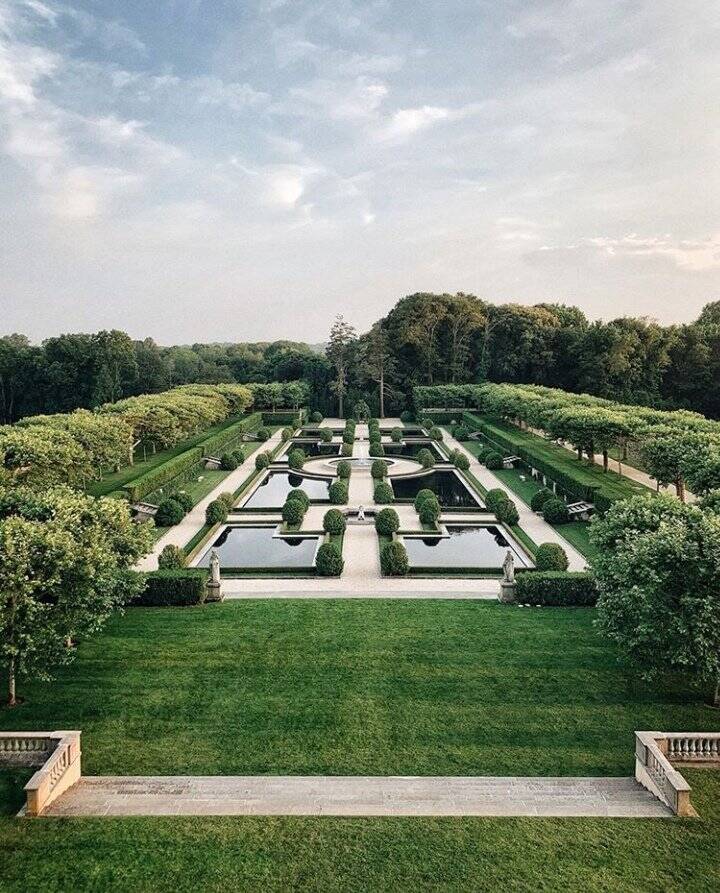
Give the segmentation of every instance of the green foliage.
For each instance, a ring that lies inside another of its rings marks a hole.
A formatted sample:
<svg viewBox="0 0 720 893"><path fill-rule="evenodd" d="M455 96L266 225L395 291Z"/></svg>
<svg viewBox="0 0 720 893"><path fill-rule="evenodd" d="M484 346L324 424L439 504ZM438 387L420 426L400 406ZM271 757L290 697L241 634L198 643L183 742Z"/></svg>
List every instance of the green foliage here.
<svg viewBox="0 0 720 893"><path fill-rule="evenodd" d="M343 444L350 445L354 444L355 436L354 430L349 430L346 428L342 436L342 440Z"/></svg>
<svg viewBox="0 0 720 893"><path fill-rule="evenodd" d="M206 570L195 568L184 569L163 569L146 575L144 588L133 602L134 606L154 607L175 606L186 606L203 604L206 598L208 574Z"/></svg>
<svg viewBox="0 0 720 893"><path fill-rule="evenodd" d="M220 459L220 469L226 471L234 471L237 467L237 462L234 456L230 453L224 453Z"/></svg>
<svg viewBox="0 0 720 893"><path fill-rule="evenodd" d="M282 442L288 442L292 437L294 433L294 429L290 427L286 427L282 429L281 438Z"/></svg>
<svg viewBox="0 0 720 893"><path fill-rule="evenodd" d="M392 504L394 501L394 492L391 485L388 482L380 481L375 484L373 496L374 502L377 504Z"/></svg>
<svg viewBox="0 0 720 893"><path fill-rule="evenodd" d="M519 514L516 505L511 499L508 499L500 503L495 510L495 514L499 522L509 526L513 526L519 523Z"/></svg>
<svg viewBox="0 0 720 893"><path fill-rule="evenodd" d="M271 434L270 430L266 427L262 426L257 431L257 437L261 442L265 442L270 438Z"/></svg>
<svg viewBox="0 0 720 893"><path fill-rule="evenodd" d="M429 431L430 438L436 441L442 441L443 437L443 433L440 427L436 426L432 426Z"/></svg>
<svg viewBox="0 0 720 893"><path fill-rule="evenodd" d="M295 526L301 524L307 509L306 505L299 499L294 499L288 498L282 508L281 512L283 521L289 525Z"/></svg>
<svg viewBox="0 0 720 893"><path fill-rule="evenodd" d="M453 434L454 438L461 442L468 440L469 434L468 428L463 424L456 424L453 429Z"/></svg>
<svg viewBox="0 0 720 893"><path fill-rule="evenodd" d="M227 505L223 499L215 499L206 507L206 524L209 526L225 522L229 510Z"/></svg>
<svg viewBox="0 0 720 893"><path fill-rule="evenodd" d="M194 502L192 496L185 491L179 491L171 497L180 504L184 512L187 513L194 507Z"/></svg>
<svg viewBox="0 0 720 893"><path fill-rule="evenodd" d="M384 479L387 473L388 466L387 462L382 459L375 459L372 464L371 469L371 475L373 479L378 480Z"/></svg>
<svg viewBox="0 0 720 893"><path fill-rule="evenodd" d="M355 404L354 411L354 415L357 419L362 421L367 419L370 415L370 408L365 400L360 400Z"/></svg>
<svg viewBox="0 0 720 893"><path fill-rule="evenodd" d="M430 501L427 501L422 504L418 513L420 522L424 526L436 526L441 513L441 509L439 503L434 503Z"/></svg>
<svg viewBox="0 0 720 893"><path fill-rule="evenodd" d="M564 607L571 606L591 607L596 604L598 597L597 585L592 574L582 572L574 573L559 571L546 571L542 572L526 572L519 574L516 579L516 600L521 604Z"/></svg>
<svg viewBox="0 0 720 893"><path fill-rule="evenodd" d="M400 415L400 419L403 424L410 424L414 422L415 418L414 413L409 410L403 410Z"/></svg>
<svg viewBox="0 0 720 893"><path fill-rule="evenodd" d="M450 460L455 466L457 468L463 471L468 471L470 467L470 461L467 455L459 449L454 449L450 456Z"/></svg>
<svg viewBox="0 0 720 893"><path fill-rule="evenodd" d="M186 478L200 468L203 452L201 448L192 448L132 481L123 488L131 502L136 502L171 482Z"/></svg>
<svg viewBox="0 0 720 893"><path fill-rule="evenodd" d="M383 446L380 441L371 441L369 446L368 453L370 457L381 457L385 455L385 451Z"/></svg>
<svg viewBox="0 0 720 893"><path fill-rule="evenodd" d="M310 507L310 499L306 492L301 487L291 488L286 498L286 501L291 500L298 500L303 504L305 511Z"/></svg>
<svg viewBox="0 0 720 893"><path fill-rule="evenodd" d="M351 475L352 465L347 461L343 460L343 461L338 462L336 468L338 477L343 480L349 479Z"/></svg>
<svg viewBox="0 0 720 893"><path fill-rule="evenodd" d="M245 460L245 456L244 452L241 447L231 451L231 455L236 464L236 467L239 467Z"/></svg>
<svg viewBox="0 0 720 893"><path fill-rule="evenodd" d="M566 571L568 567L568 559L564 549L557 543L548 542L539 545L535 554L535 564L537 571Z"/></svg>
<svg viewBox="0 0 720 893"><path fill-rule="evenodd" d="M171 497L161 501L155 516L155 524L159 527L171 527L181 522L186 514L184 507L175 498Z"/></svg>
<svg viewBox="0 0 720 893"><path fill-rule="evenodd" d="M326 533L337 536L343 534L346 528L346 520L344 514L338 509L329 509L325 514L323 520L323 529Z"/></svg>
<svg viewBox="0 0 720 893"><path fill-rule="evenodd" d="M418 451L415 459L421 464L423 468L430 468L435 466L435 458L430 449L423 448Z"/></svg>
<svg viewBox="0 0 720 893"><path fill-rule="evenodd" d="M531 497L530 508L535 512L541 512L548 501L555 498L553 491L547 488L542 488Z"/></svg>
<svg viewBox="0 0 720 893"><path fill-rule="evenodd" d="M391 508L383 508L375 515L375 528L378 534L382 536L391 536L399 530L400 524L399 517L396 511Z"/></svg>
<svg viewBox="0 0 720 893"><path fill-rule="evenodd" d="M218 433L204 440L200 445L205 457L221 454L223 452L235 452L239 441L244 434L248 434L254 431L260 426L262 419L261 413L257 412L225 428Z"/></svg>
<svg viewBox="0 0 720 893"><path fill-rule="evenodd" d="M333 434L331 428L324 427L319 429L319 435L322 442L326 443L330 443L333 438Z"/></svg>
<svg viewBox="0 0 720 893"><path fill-rule="evenodd" d="M176 545L168 544L163 549L158 558L158 567L162 570L173 570L185 568L187 557L184 550Z"/></svg>
<svg viewBox="0 0 720 893"><path fill-rule="evenodd" d="M566 503L562 500L554 497L545 502L542 512L544 520L553 525L563 524L569 522L569 514Z"/></svg>
<svg viewBox="0 0 720 893"><path fill-rule="evenodd" d="M315 567L318 575L326 577L337 577L341 576L344 566L344 560L340 550L335 543L328 542L321 545L318 550L317 554Z"/></svg>
<svg viewBox="0 0 720 893"><path fill-rule="evenodd" d="M307 458L305 453L301 448L296 448L291 450L288 456L288 467L294 470L301 470Z"/></svg>
<svg viewBox="0 0 720 893"><path fill-rule="evenodd" d="M381 550L381 568L384 575L389 576L406 576L409 569L409 563L406 548L400 541L393 541L384 545Z"/></svg>
<svg viewBox="0 0 720 893"><path fill-rule="evenodd" d="M228 491L224 491L216 498L221 502L225 504L229 512L233 506L235 502L235 497L234 493Z"/></svg>
<svg viewBox="0 0 720 893"><path fill-rule="evenodd" d="M268 468L271 463L272 459L271 455L266 451L257 454L255 458L255 467L258 472L267 468Z"/></svg>
<svg viewBox="0 0 720 893"><path fill-rule="evenodd" d="M318 411L314 411L311 415L311 421L316 424L322 422L324 417L322 413Z"/></svg>
<svg viewBox="0 0 720 893"><path fill-rule="evenodd" d="M432 490L428 488L422 488L417 494L414 500L414 509L419 512L423 504L428 501L433 502L438 502L437 494Z"/></svg>
<svg viewBox="0 0 720 893"><path fill-rule="evenodd" d="M348 457L352 456L353 450L353 444L349 443L343 442L341 446L341 456Z"/></svg>
<svg viewBox="0 0 720 893"><path fill-rule="evenodd" d="M503 458L501 454L491 449L483 453L483 464L490 470L500 470L503 466Z"/></svg>
<svg viewBox="0 0 720 893"><path fill-rule="evenodd" d="M398 443L402 441L403 437L402 429L397 427L396 427L391 430L390 436L393 443Z"/></svg>
<svg viewBox="0 0 720 893"><path fill-rule="evenodd" d="M509 494L504 490L499 488L495 488L490 490L485 494L484 499L486 507L492 512L495 513L499 505L509 500Z"/></svg>
<svg viewBox="0 0 720 893"><path fill-rule="evenodd" d="M698 507L715 514L720 515L720 489L716 489L708 492L698 501Z"/></svg>
<svg viewBox="0 0 720 893"><path fill-rule="evenodd" d="M329 488L329 498L331 503L335 505L346 504L348 500L348 485L347 481L341 480L337 480L332 483Z"/></svg>

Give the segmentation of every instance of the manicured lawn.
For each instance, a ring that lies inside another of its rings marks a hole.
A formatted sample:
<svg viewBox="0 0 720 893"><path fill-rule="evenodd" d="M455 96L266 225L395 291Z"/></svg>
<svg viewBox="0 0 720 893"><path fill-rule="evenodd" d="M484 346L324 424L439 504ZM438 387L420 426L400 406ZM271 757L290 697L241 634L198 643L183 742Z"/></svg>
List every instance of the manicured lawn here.
<svg viewBox="0 0 720 893"><path fill-rule="evenodd" d="M131 609L96 640L81 645L78 661L51 684L23 686L24 704L12 711L0 710L0 725L5 729L82 728L85 773L230 774L243 773L364 774L629 774L633 767L633 729L718 729L720 718L694 695L674 687L648 688L623 671L593 626L594 612L584 609L521 609L492 603L427 601L237 601L189 609ZM720 879L720 772L698 770L689 774L701 820L214 818L0 820L0 889L9 891L390 890L715 891ZM0 799L7 813L18 805L18 780L0 777Z"/></svg>
<svg viewBox="0 0 720 893"><path fill-rule="evenodd" d="M566 524L556 526L557 532L567 540L572 545L592 564L598 555L597 551L590 541L590 535L591 523L579 521L574 521Z"/></svg>

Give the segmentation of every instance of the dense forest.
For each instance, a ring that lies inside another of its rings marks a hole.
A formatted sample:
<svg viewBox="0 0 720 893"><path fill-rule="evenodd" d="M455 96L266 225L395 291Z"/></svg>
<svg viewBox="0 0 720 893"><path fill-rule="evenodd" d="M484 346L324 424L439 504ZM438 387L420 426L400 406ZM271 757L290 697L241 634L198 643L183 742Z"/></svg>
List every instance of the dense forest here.
<svg viewBox="0 0 720 893"><path fill-rule="evenodd" d="M407 406L414 386L453 383L505 382L537 384L660 408L687 408L720 419L720 300L707 304L696 321L688 325L663 326L644 318L623 317L609 322L590 322L579 308L558 304L496 305L466 294L417 294L402 298L388 314L359 337L348 324L334 325L326 350L293 341L160 347L150 338L137 342L117 329L90 334L63 334L33 346L25 336L16 334L0 337L0 423L11 423L25 416L94 407L143 393L154 393L187 383L239 383L305 380L309 385L311 409L336 413L339 396L350 407L365 398L375 413L395 414Z"/></svg>

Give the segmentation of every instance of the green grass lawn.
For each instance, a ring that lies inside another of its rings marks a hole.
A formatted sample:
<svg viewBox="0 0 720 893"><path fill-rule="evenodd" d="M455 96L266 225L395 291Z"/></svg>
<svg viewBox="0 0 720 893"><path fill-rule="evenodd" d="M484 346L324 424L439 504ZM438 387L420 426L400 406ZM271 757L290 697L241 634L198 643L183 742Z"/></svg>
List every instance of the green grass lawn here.
<svg viewBox="0 0 720 893"><path fill-rule="evenodd" d="M83 766L85 774L611 774L632 773L634 729L720 729L720 714L704 706L699 696L672 685L648 688L623 669L593 627L594 612L587 609L523 609L494 603L429 601L283 601L257 600L183 609L133 609L113 621L100 638L81 644L77 663L63 670L55 683L22 686L25 702L14 710L0 709L2 729L78 728L83 730ZM0 890L481 890L485 889L602 891L715 890L720 879L720 772L698 770L690 775L701 820L368 819L256 818L236 819L0 820ZM18 780L6 777L0 788L7 812L17 805Z"/></svg>

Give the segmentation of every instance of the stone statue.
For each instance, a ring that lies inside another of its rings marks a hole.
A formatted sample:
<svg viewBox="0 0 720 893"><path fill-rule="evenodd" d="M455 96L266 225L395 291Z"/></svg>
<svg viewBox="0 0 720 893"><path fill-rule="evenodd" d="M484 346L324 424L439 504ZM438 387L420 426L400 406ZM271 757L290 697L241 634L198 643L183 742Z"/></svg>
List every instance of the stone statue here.
<svg viewBox="0 0 720 893"><path fill-rule="evenodd" d="M211 581L211 585L216 586L220 586L220 563L217 551L214 548L211 552L210 561Z"/></svg>
<svg viewBox="0 0 720 893"><path fill-rule="evenodd" d="M361 504L358 509L357 517L358 521L364 521L365 519L365 513L364 506Z"/></svg>
<svg viewBox="0 0 720 893"><path fill-rule="evenodd" d="M503 570L503 583L514 584L515 580L514 563L514 559L511 551L508 550L502 566Z"/></svg>

